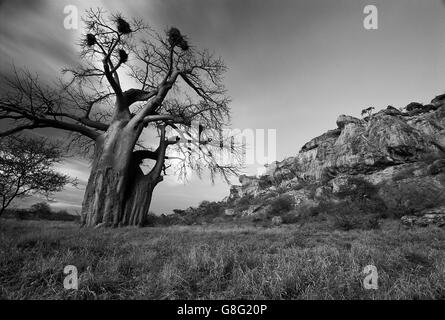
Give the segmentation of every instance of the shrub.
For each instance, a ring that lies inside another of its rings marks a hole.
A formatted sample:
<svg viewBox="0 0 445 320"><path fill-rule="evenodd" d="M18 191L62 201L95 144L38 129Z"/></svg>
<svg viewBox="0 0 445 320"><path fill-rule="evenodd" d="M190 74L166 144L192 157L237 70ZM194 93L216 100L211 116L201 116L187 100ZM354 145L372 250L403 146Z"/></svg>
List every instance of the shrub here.
<svg viewBox="0 0 445 320"><path fill-rule="evenodd" d="M379 228L378 220L387 214L387 209L383 202L365 201L358 202L358 201L343 200L339 202L327 201L323 201L318 204L318 206L302 206L298 208L299 214L298 213L299 219L310 220L328 220L334 229L346 231L354 229L359 229L366 230Z"/></svg>
<svg viewBox="0 0 445 320"><path fill-rule="evenodd" d="M161 224L161 220L158 216L151 212L149 212L145 217L144 222L144 226L155 226L159 224Z"/></svg>
<svg viewBox="0 0 445 320"><path fill-rule="evenodd" d="M271 207L270 212L273 215L278 215L286 213L292 210L294 203L294 199L289 195L281 195L275 199L270 203Z"/></svg>
<svg viewBox="0 0 445 320"><path fill-rule="evenodd" d="M259 186L261 189L265 189L270 187L274 184L273 183L270 177L266 175L262 176L261 175L258 182L259 184Z"/></svg>
<svg viewBox="0 0 445 320"><path fill-rule="evenodd" d="M18 220L39 220L62 221L80 221L80 217L79 213L71 214L65 210L53 211L48 204L44 202L40 202L33 205L28 209L16 209L8 211L6 217L12 218L16 218Z"/></svg>
<svg viewBox="0 0 445 320"><path fill-rule="evenodd" d="M24 220L29 219L29 212L25 211L27 210L20 209L19 210L15 210L14 213L17 220Z"/></svg>
<svg viewBox="0 0 445 320"><path fill-rule="evenodd" d="M222 214L224 211L224 207L221 203L217 202L215 202L203 201L197 209L194 209L199 216L216 216Z"/></svg>
<svg viewBox="0 0 445 320"><path fill-rule="evenodd" d="M41 203L37 203L31 206L31 210L37 218L42 219L47 219L51 217L52 213L52 211L49 205L45 202L39 202Z"/></svg>
<svg viewBox="0 0 445 320"><path fill-rule="evenodd" d="M304 204L299 206L296 210L297 214L300 219L309 220L313 218L318 216L319 214L327 211L324 207L325 203L324 202L320 202L317 206L310 205L306 205Z"/></svg>
<svg viewBox="0 0 445 320"><path fill-rule="evenodd" d="M350 199L355 202L359 202L365 199L372 199L378 197L378 187L370 183L364 179L359 177L352 177L349 181L351 185L351 188L348 188L337 193L337 196L341 199Z"/></svg>
<svg viewBox="0 0 445 320"><path fill-rule="evenodd" d="M354 230L352 229L371 230L378 229L380 226L378 220L378 215L362 215L354 213L348 212L344 213L340 213L333 216L333 227L340 230L345 231Z"/></svg>
<svg viewBox="0 0 445 320"><path fill-rule="evenodd" d="M61 210L57 212L53 212L49 217L48 220L67 221L80 221L80 215L74 215L69 213L65 210Z"/></svg>
<svg viewBox="0 0 445 320"><path fill-rule="evenodd" d="M297 223L300 219L298 212L293 211L289 211L281 216L283 225L284 224L293 224Z"/></svg>
<svg viewBox="0 0 445 320"><path fill-rule="evenodd" d="M240 212L247 210L251 204L253 199L253 197L248 195L245 195L239 199L235 204L235 211L239 213Z"/></svg>
<svg viewBox="0 0 445 320"><path fill-rule="evenodd" d="M334 217L334 228L337 229L344 231L348 231L356 228L357 224L356 224L355 220L352 215L338 215Z"/></svg>
<svg viewBox="0 0 445 320"><path fill-rule="evenodd" d="M414 214L416 210L412 208L408 208L401 206L403 205L398 205L398 206L388 209L387 214L386 214L389 218L398 219L399 219L404 216L408 215L412 215Z"/></svg>

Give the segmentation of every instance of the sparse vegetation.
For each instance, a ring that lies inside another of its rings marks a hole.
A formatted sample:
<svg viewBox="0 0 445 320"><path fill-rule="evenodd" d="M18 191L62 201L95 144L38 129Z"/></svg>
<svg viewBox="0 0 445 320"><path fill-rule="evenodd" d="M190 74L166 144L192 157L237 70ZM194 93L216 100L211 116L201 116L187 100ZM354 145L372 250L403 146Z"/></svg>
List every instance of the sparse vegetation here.
<svg viewBox="0 0 445 320"><path fill-rule="evenodd" d="M174 214L168 215L163 215L159 216L152 213L148 214L145 220L145 226L160 226L183 225L196 225L208 223L213 223L217 220L224 220L224 205L220 202L216 202L204 201L196 208L189 208L186 210L175 209Z"/></svg>
<svg viewBox="0 0 445 320"><path fill-rule="evenodd" d="M376 109L373 107L369 107L367 108L362 110L361 112L361 116L364 117L368 118L368 119L372 117L373 111Z"/></svg>
<svg viewBox="0 0 445 320"><path fill-rule="evenodd" d="M242 197L235 203L235 208L234 208L237 213L240 213L248 209L251 204L252 204L253 198L253 197L246 195Z"/></svg>
<svg viewBox="0 0 445 320"><path fill-rule="evenodd" d="M46 202L40 202L33 205L28 209L7 209L4 214L5 218L20 220L41 220L64 221L80 221L80 215L75 215L69 213L65 210L54 211Z"/></svg>
<svg viewBox="0 0 445 320"><path fill-rule="evenodd" d="M0 227L0 296L4 299L231 299L445 299L445 233L443 229L432 227L409 230L401 229L396 221L388 221L378 230L327 231L318 223L306 224L303 229L293 225L268 229L228 225L201 227L196 226L140 229L130 227L117 230L98 230L79 229L77 224L49 222L4 220ZM63 267L74 264L78 269L80 280L78 291L63 289ZM363 268L369 264L376 265L379 275L379 290L365 290L363 286Z"/></svg>

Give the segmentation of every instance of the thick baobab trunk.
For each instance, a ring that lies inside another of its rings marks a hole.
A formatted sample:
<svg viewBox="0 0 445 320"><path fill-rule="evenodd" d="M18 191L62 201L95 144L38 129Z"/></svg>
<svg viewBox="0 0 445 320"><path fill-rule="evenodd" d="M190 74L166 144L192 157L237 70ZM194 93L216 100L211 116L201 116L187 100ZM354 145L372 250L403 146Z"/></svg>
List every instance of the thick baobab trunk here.
<svg viewBox="0 0 445 320"><path fill-rule="evenodd" d="M122 220L129 182L129 169L131 165L132 152L137 138L134 133L128 131L125 126L126 122L122 122L116 121L110 126L109 130L100 137L96 143L93 163L82 206L82 221L84 225L92 227L100 225L111 226L118 226Z"/></svg>
<svg viewBox="0 0 445 320"><path fill-rule="evenodd" d="M146 151L133 151L141 130L134 130L126 126L130 117L120 121L113 121L108 130L96 142L94 158L91 172L86 189L82 207L82 224L89 227L110 226L114 227L132 225L142 226L151 203L153 190L162 179L161 172L164 163L166 147L173 142L165 141L165 126L161 131L160 144L156 152ZM145 176L139 166L142 160L148 157L156 161L152 170Z"/></svg>
<svg viewBox="0 0 445 320"><path fill-rule="evenodd" d="M153 192L158 182L163 179L160 177L156 177L155 174L144 175L140 168L137 164L131 168L134 168L131 179L132 183L128 186L127 193L122 222L121 220L122 225L131 225L144 226L146 216L148 213L150 208Z"/></svg>

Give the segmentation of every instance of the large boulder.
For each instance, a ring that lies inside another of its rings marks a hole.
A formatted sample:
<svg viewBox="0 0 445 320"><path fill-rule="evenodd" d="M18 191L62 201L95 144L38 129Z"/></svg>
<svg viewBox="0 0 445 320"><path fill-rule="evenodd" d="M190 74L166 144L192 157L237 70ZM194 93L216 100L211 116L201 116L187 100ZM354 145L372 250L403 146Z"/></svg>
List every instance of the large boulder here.
<svg viewBox="0 0 445 320"><path fill-rule="evenodd" d="M432 105L439 106L443 105L445 102L445 94L441 94L443 95L436 96L431 102Z"/></svg>
<svg viewBox="0 0 445 320"><path fill-rule="evenodd" d="M337 123L338 128L342 129L347 125L352 123L353 124L360 125L363 121L357 118L350 116L344 115L340 115L337 119L336 123Z"/></svg>
<svg viewBox="0 0 445 320"><path fill-rule="evenodd" d="M398 116L402 115L402 111L401 111L398 109L391 106L388 106L387 108L383 110L383 114L384 113L387 115L394 116Z"/></svg>
<svg viewBox="0 0 445 320"><path fill-rule="evenodd" d="M421 110L423 109L423 104L417 102L413 102L409 104L405 107L406 111L408 111Z"/></svg>
<svg viewBox="0 0 445 320"><path fill-rule="evenodd" d="M432 209L428 209L421 211L418 215L402 216L401 221L404 225L411 226L419 226L423 227L433 225L440 227L445 227L445 206L440 206L442 207L437 207Z"/></svg>
<svg viewBox="0 0 445 320"><path fill-rule="evenodd" d="M244 175L240 175L239 179L241 186L237 188L239 197L248 196L256 196L260 193L262 189L260 185L260 181L257 177Z"/></svg>
<svg viewBox="0 0 445 320"><path fill-rule="evenodd" d="M392 209L419 212L431 207L445 205L445 187L439 176L425 176L419 177L414 176L394 181L392 180L387 181L381 185L378 192L380 196L388 208Z"/></svg>
<svg viewBox="0 0 445 320"><path fill-rule="evenodd" d="M353 177L348 175L340 175L333 179L330 183L332 186L332 192L335 194L343 193L344 192L352 191L357 187L350 181L354 178Z"/></svg>
<svg viewBox="0 0 445 320"><path fill-rule="evenodd" d="M281 217L279 216L274 216L272 219L272 224L276 226L278 226L282 225L283 221Z"/></svg>
<svg viewBox="0 0 445 320"><path fill-rule="evenodd" d="M435 160L427 169L429 174L433 175L437 175L443 173L445 173L445 159L437 159L439 160Z"/></svg>

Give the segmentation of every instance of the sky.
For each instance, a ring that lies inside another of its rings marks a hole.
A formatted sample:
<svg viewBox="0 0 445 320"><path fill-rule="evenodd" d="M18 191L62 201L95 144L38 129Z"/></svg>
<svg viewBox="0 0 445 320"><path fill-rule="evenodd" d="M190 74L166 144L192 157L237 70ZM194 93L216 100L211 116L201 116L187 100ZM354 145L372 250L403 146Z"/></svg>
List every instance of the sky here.
<svg viewBox="0 0 445 320"><path fill-rule="evenodd" d="M82 29L81 22L78 30L66 30L63 25L65 5L75 5L80 14L90 7L101 7L110 12L120 12L127 17L139 17L159 31L175 26L187 35L193 45L202 48L209 48L223 58L228 67L225 83L232 101L232 127L240 129L276 129L277 160L296 155L302 146L311 139L336 126L335 122L340 113L359 117L361 109L372 106L378 109L388 106L403 107L413 101L425 103L445 91L444 73L445 69L445 6L443 0L334 0L126 0L87 1L71 0L0 0L0 71L7 73L12 63L19 67L26 67L46 78L56 77L62 68L79 62L77 45ZM169 213L173 209L196 205L203 200L220 200L229 194L229 186L221 180L212 185L208 179L200 180L194 176L187 184L178 183L175 177L169 176L155 189L152 210L157 213ZM55 196L54 206L80 209L84 189L89 173L89 162L80 158L70 158L58 169L79 178L79 188L70 187ZM375 5L378 10L378 30L366 30L363 25L366 14L362 10L368 5ZM246 168L247 173L255 174L258 164ZM26 204L36 200L31 197Z"/></svg>

